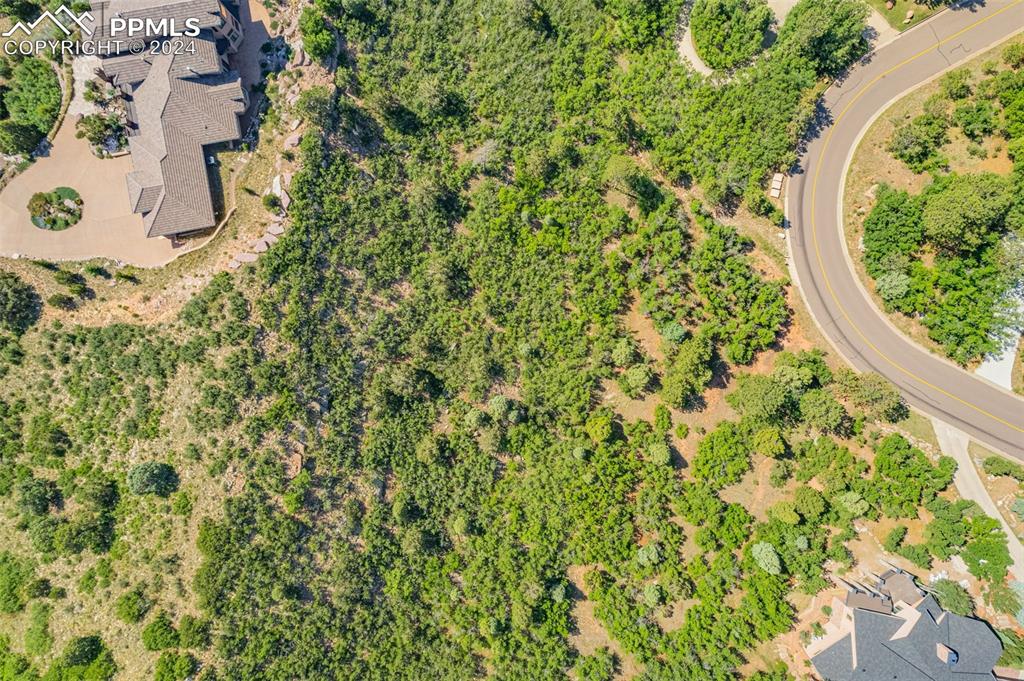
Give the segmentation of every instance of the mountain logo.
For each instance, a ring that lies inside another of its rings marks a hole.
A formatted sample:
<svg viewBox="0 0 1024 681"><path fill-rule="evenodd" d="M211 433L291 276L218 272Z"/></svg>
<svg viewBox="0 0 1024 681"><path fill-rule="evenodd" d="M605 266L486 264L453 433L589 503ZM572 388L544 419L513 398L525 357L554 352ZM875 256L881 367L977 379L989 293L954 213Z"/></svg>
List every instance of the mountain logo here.
<svg viewBox="0 0 1024 681"><path fill-rule="evenodd" d="M11 28L2 33L2 37L10 37L20 30L27 36L45 20L51 22L67 36L71 35L75 27L80 28L85 35L92 36L92 30L86 22L91 23L94 19L90 12L86 11L79 15L75 13L67 7L63 5L53 12L46 10L33 21L27 24L21 21L16 22ZM59 19L61 15L65 16L64 20Z"/></svg>

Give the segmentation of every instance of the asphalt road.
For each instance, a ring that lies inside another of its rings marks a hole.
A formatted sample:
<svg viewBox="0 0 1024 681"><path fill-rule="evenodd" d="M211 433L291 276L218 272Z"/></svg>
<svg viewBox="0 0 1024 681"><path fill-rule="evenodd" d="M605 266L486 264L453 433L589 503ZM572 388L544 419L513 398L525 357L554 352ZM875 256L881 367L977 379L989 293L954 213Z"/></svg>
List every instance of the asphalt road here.
<svg viewBox="0 0 1024 681"><path fill-rule="evenodd" d="M900 333L873 303L854 272L846 246L842 230L842 199L847 167L860 138L876 117L907 92L1024 28L1024 0L989 0L947 10L875 51L825 94L826 121L808 144L800 162L801 171L790 177L786 203L790 229L791 268L814 319L839 352L859 370L878 372L894 383L912 406L966 432L977 441L1024 461L1024 399L972 374L916 345Z"/></svg>

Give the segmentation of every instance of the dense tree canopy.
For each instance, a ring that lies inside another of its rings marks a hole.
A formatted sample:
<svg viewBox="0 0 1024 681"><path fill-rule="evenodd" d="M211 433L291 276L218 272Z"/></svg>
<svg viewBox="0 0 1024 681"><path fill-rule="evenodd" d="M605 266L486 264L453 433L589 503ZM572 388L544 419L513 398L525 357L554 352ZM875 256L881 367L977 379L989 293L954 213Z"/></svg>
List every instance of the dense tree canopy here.
<svg viewBox="0 0 1024 681"><path fill-rule="evenodd" d="M1024 268L1013 252L1021 222L1020 173L1016 164L1009 178L989 172L944 174L948 164L942 149L950 140L948 129L954 123L971 142L969 153L984 156L988 153L981 144L997 131L1000 118L1011 148L1024 128L1016 124L1018 103L1024 103L1024 83L1016 71L987 69L991 77L974 84L969 69L956 69L942 78L940 91L923 102L921 114L897 126L887 149L916 172L932 171L932 182L917 196L882 185L877 188L875 205L864 222L864 261L867 272L875 280L876 291L889 309L921 319L929 334L956 361L965 363L1001 348L1016 335L1022 315L1009 294L1024 283Z"/></svg>
<svg viewBox="0 0 1024 681"><path fill-rule="evenodd" d="M0 649L5 665L72 678L108 678L121 655L159 678L416 680L610 678L628 655L644 681L735 679L754 649L793 627L792 590L815 594L827 586L827 568L850 568L854 518L916 517L924 503L936 517L918 551L968 555L978 574L1000 547L971 509L937 504L953 473L949 460L934 462L897 435L881 438L876 422L899 419L907 407L881 378L831 370L821 351L785 352L788 281L767 275L748 226L725 225L712 205L755 196L766 173L791 161L824 79L862 51L860 3L801 1L774 44L724 84L697 77L680 62L672 42L680 4L643 1L385 3L317 0L299 21L305 50L336 72L295 103L307 123L296 157L288 230L250 269L214 275L173 317L152 324L48 324L19 338L24 353L0 388L0 496L15 540L0 561L0 600L34 622L35 640L76 641L69 654L44 660ZM581 655L570 636L583 598L616 649ZM752 484L772 495L760 509L733 500ZM65 609L108 613L112 623L56 617ZM273 81L267 121L291 113ZM686 179L701 183L709 205L683 202ZM621 390L649 416L624 416ZM43 627L45 604L66 597ZM786 676L774 668L758 678L778 681Z"/></svg>
<svg viewBox="0 0 1024 681"><path fill-rule="evenodd" d="M772 11L763 0L696 0L690 13L690 22L694 44L700 57L709 66L715 69L730 69L749 60L761 49L766 31L772 20Z"/></svg>
<svg viewBox="0 0 1024 681"><path fill-rule="evenodd" d="M24 333L35 321L39 314L39 299L33 288L14 274L6 271L0 271L0 330L12 332L16 334Z"/></svg>

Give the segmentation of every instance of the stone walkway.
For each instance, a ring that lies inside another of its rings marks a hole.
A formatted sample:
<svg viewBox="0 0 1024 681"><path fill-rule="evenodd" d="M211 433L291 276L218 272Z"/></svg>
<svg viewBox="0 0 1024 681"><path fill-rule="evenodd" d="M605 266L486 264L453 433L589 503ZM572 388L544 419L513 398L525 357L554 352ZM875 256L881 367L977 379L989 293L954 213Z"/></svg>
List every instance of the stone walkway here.
<svg viewBox="0 0 1024 681"><path fill-rule="evenodd" d="M293 174L287 171L278 174L273 179L271 187L267 193L277 196L281 204L281 208L266 227L263 235L249 243L249 249L234 255L229 261L227 267L232 270L237 269L243 265L255 262L260 254L264 253L283 235L287 225L287 211L291 201L288 191ZM277 168L281 169L281 161L279 157Z"/></svg>
<svg viewBox="0 0 1024 681"><path fill-rule="evenodd" d="M72 63L73 83L73 90L72 99L66 114L66 120L73 121L80 115L85 115L96 113L98 109L95 103L86 101L84 96L85 90L85 84L95 78L95 70L100 64L100 59L95 56L79 56L74 58Z"/></svg>

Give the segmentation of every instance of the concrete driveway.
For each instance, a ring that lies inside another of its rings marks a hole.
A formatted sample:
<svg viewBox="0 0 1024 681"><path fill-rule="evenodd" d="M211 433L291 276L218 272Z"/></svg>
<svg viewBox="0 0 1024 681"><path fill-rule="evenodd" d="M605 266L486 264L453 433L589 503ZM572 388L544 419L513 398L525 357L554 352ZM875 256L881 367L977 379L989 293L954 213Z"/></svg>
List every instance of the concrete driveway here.
<svg viewBox="0 0 1024 681"><path fill-rule="evenodd" d="M93 155L87 141L75 138L73 121L67 118L56 136L49 156L40 158L24 172L14 178L0 193L0 256L19 256L56 261L83 260L99 257L112 259L144 267L161 265L173 258L177 251L170 240L162 238L146 239L141 216L130 211L125 178L131 167L129 155L113 159L100 159ZM30 221L27 204L33 193L52 190L59 186L68 186L78 191L83 199L83 216L79 223L64 231L54 232L37 228Z"/></svg>

